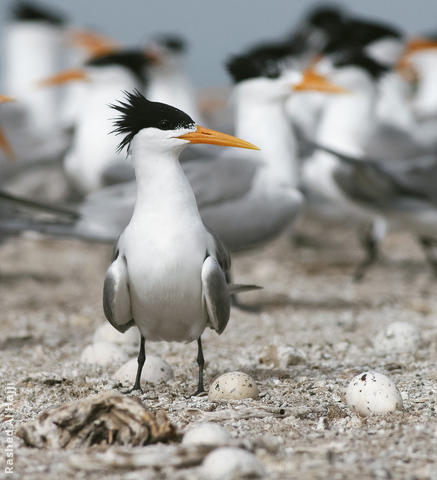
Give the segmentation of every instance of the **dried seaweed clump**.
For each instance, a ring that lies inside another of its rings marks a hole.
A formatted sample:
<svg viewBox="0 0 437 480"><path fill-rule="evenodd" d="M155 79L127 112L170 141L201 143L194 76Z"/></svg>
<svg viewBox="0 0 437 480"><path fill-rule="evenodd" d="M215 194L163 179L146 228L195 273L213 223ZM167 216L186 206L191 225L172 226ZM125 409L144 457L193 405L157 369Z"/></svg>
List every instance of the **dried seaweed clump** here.
<svg viewBox="0 0 437 480"><path fill-rule="evenodd" d="M24 425L19 428L17 435L23 439L26 445L38 448L63 448L70 449L100 445L111 445L140 446L170 440L175 437L175 428L170 422L165 412L161 410L154 413L146 409L139 399L123 395L117 392L108 391L85 399L69 403L55 409L44 412L34 421Z"/></svg>

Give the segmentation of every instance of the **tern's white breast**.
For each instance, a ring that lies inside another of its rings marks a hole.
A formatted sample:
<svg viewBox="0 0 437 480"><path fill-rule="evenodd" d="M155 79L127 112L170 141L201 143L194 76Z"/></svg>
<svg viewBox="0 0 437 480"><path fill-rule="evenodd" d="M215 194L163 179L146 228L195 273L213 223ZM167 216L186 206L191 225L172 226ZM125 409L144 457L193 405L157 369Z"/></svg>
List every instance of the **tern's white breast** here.
<svg viewBox="0 0 437 480"><path fill-rule="evenodd" d="M123 234L120 246L127 260L132 311L135 322L147 339L154 340L181 341L191 341L199 337L207 324L202 309L201 271L207 250L207 241L208 235L200 218L192 191L181 169L175 162L175 167L171 166L167 171L164 163L159 171L148 171L153 180L142 186L143 179L139 179L137 202L131 221Z"/></svg>

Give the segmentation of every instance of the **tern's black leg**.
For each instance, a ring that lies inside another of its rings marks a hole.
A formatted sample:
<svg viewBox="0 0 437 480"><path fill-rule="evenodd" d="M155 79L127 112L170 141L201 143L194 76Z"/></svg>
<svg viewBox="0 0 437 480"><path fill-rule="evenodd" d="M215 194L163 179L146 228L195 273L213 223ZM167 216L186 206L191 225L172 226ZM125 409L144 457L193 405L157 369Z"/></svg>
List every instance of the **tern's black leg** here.
<svg viewBox="0 0 437 480"><path fill-rule="evenodd" d="M260 305L250 305L240 301L239 297L237 294L233 294L232 296L231 294L231 305L234 307L247 312L256 313L260 311L261 309ZM228 271L225 276L228 284L232 284L232 279L230 271Z"/></svg>
<svg viewBox="0 0 437 480"><path fill-rule="evenodd" d="M379 243L371 228L365 231L364 235L361 239L361 242L365 250L366 255L362 262L358 266L354 274L354 281L358 282L363 280L369 268L377 261L379 254Z"/></svg>
<svg viewBox="0 0 437 480"><path fill-rule="evenodd" d="M133 391L137 391L135 390L142 392L141 383L141 376L146 357L145 350L145 338L142 334L140 340L140 348L137 360L138 364L136 377L134 385L132 389L124 393L130 393Z"/></svg>
<svg viewBox="0 0 437 480"><path fill-rule="evenodd" d="M435 254L434 249L437 245L436 240L425 237L420 237L419 239L425 254L427 260L432 270L433 275L437 278L437 258Z"/></svg>
<svg viewBox="0 0 437 480"><path fill-rule="evenodd" d="M201 337L199 337L197 341L198 348L197 361L199 369L198 386L197 390L194 395L195 396L199 395L205 392L204 387L204 381L203 377L204 367L204 359L202 346Z"/></svg>

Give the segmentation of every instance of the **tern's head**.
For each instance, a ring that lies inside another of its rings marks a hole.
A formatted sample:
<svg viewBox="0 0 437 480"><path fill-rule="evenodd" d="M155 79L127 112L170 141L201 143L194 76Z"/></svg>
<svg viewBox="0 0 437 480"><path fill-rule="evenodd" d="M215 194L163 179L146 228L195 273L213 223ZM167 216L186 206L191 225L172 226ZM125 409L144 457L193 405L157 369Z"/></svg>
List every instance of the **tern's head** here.
<svg viewBox="0 0 437 480"><path fill-rule="evenodd" d="M133 92L126 92L125 100L111 106L121 114L114 122L115 128L114 133L125 135L119 145L119 151L125 148L129 149L135 144L144 146L149 150L160 152L178 152L190 143L198 143L240 147L241 148L258 149L254 145L229 135L207 129L196 124L192 118L181 110L166 104L147 100L137 89Z"/></svg>
<svg viewBox="0 0 437 480"><path fill-rule="evenodd" d="M67 70L40 81L38 85L46 87L65 84L74 81L89 81L101 84L116 83L124 82L127 76L134 77L140 84L144 85L146 81L147 69L147 59L141 50L120 50L105 55L96 57L86 62L84 68Z"/></svg>
<svg viewBox="0 0 437 480"><path fill-rule="evenodd" d="M412 111L420 118L435 117L437 109L437 92L435 87L437 78L437 39L431 36L426 38L423 37L413 38L408 41L397 65L399 71L406 80L415 83L415 92L412 104Z"/></svg>
<svg viewBox="0 0 437 480"><path fill-rule="evenodd" d="M308 14L301 24L302 25L291 37L293 42L300 44L309 52L319 51L326 47L326 45L336 41L340 38L344 23L344 14L337 6L328 4L318 6L314 9L310 10Z"/></svg>
<svg viewBox="0 0 437 480"><path fill-rule="evenodd" d="M403 47L403 36L401 32L392 26L382 22L358 18L345 18L340 28L335 31L328 39L322 51L323 55L334 54L347 50L362 51L369 57L374 60L385 65L390 66L394 65Z"/></svg>
<svg viewBox="0 0 437 480"><path fill-rule="evenodd" d="M186 41L180 36L173 34L166 35L162 34L155 37L148 43L145 49L145 53L150 64L151 69L169 70L178 69L183 62L187 47Z"/></svg>
<svg viewBox="0 0 437 480"><path fill-rule="evenodd" d="M117 69L126 71L133 75L142 85L145 81L147 59L141 50L134 50L121 50L110 53L106 55L94 58L88 61L85 66L91 73L88 75L92 75L95 79L108 80L112 77Z"/></svg>
<svg viewBox="0 0 437 480"><path fill-rule="evenodd" d="M46 8L32 2L27 2L22 1L18 2L15 2L11 10L11 14L13 21L22 22L36 22L48 24L55 26L61 26L65 24L65 18L55 10Z"/></svg>
<svg viewBox="0 0 437 480"><path fill-rule="evenodd" d="M322 76L315 73L313 68L309 68L302 73L295 68L290 68L290 63L283 63L274 58L273 59L266 56L248 55L244 56L233 57L227 64L228 70L237 86L240 98L244 97L246 101L250 101L258 103L284 102L293 91L317 91L333 93L342 93L342 90Z"/></svg>
<svg viewBox="0 0 437 480"><path fill-rule="evenodd" d="M350 51L340 53L334 56L332 60L332 72L329 76L334 82L351 91L359 91L364 89L368 89L384 75L390 71L388 67L379 63L366 55L361 51Z"/></svg>

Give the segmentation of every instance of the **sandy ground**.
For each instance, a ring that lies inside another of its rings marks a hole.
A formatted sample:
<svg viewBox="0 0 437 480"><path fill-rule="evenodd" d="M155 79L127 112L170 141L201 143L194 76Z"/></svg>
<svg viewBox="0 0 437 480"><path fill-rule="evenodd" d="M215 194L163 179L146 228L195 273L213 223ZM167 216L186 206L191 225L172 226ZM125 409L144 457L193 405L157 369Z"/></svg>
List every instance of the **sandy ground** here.
<svg viewBox="0 0 437 480"><path fill-rule="evenodd" d="M140 397L147 407L165 409L181 432L195 421L212 419L224 425L234 437L247 441L267 470L269 478L384 478L437 479L437 319L436 285L415 242L407 235L393 234L384 243L384 258L361 284L354 284L350 276L361 254L354 232L342 228L330 229L307 222L298 229L313 238L316 245L296 248L286 236L263 249L234 257L235 280L260 283L265 291L245 295L248 302L263 302L263 311L254 315L234 310L228 328L222 336L208 331L204 337L207 385L218 374L233 370L243 370L255 378L261 393L260 399L219 405L208 402L207 398L186 398L196 387L195 345L149 343L146 351L162 356L174 367L175 379L164 385L152 386ZM91 340L94 331L104 320L101 304L102 277L110 259L110 248L73 241L56 241L29 236L10 240L0 246L1 315L0 372L2 398L8 383L18 388L14 403L14 428L33 419L45 410L113 387L112 375L116 367L107 369L83 365L79 361L81 352ZM69 460L71 452L25 448L20 438L15 437L15 478L37 479L96 478L199 478L200 468L119 471L115 470L89 472L73 466ZM404 400L404 410L384 417L360 418L345 405L344 390L352 376L369 369L388 374L396 382ZM416 325L423 335L423 345L415 355L377 355L370 343L371 338L384 326L395 320L404 320ZM282 370L275 362L274 349L282 344L295 347L302 353L296 364Z"/></svg>

